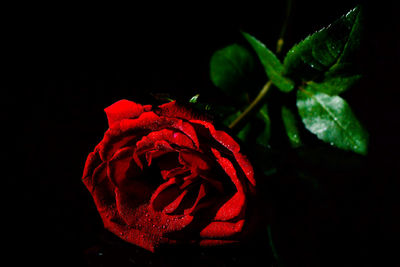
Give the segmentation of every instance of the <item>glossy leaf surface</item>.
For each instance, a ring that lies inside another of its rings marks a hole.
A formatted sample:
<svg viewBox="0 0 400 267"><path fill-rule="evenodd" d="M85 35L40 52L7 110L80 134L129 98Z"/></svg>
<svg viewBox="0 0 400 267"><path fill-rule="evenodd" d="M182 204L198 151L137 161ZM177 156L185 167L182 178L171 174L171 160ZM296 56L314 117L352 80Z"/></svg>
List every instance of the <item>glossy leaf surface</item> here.
<svg viewBox="0 0 400 267"><path fill-rule="evenodd" d="M360 20L360 7L356 7L327 27L320 30L309 36L289 50L284 60L285 74L290 77L295 77L303 81L317 81L324 84L317 88L322 88L323 92L333 95L340 93L347 89L355 80L359 78L358 74L349 75L349 70L353 71L354 52L358 49L360 42L361 23ZM347 77L343 77L343 72L339 70L347 68Z"/></svg>
<svg viewBox="0 0 400 267"><path fill-rule="evenodd" d="M283 106L281 110L282 119L285 127L286 133L290 142L291 146L295 148L301 146L302 142L301 144L300 135L297 126L297 122L295 116L290 109L289 109L285 106Z"/></svg>
<svg viewBox="0 0 400 267"><path fill-rule="evenodd" d="M367 133L355 116L345 100L338 96L332 96L312 90L312 88L308 87L297 91L297 106L300 115L306 128L313 133L320 139L344 150L350 150L360 154L367 154L368 137Z"/></svg>
<svg viewBox="0 0 400 267"><path fill-rule="evenodd" d="M286 92L290 92L294 87L293 81L283 76L284 68L282 64L275 54L270 50L261 42L254 37L247 33L243 32L243 35L251 45L255 51L263 66L268 77L272 82L276 86L282 91Z"/></svg>

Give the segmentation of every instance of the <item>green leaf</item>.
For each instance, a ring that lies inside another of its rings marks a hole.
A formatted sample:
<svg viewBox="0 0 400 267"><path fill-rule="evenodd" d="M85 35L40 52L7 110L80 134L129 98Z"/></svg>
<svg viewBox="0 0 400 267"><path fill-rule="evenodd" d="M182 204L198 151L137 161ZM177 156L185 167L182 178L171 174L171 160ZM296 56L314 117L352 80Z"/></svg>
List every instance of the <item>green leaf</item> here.
<svg viewBox="0 0 400 267"><path fill-rule="evenodd" d="M306 128L320 139L344 150L350 150L363 155L367 154L368 138L368 134L357 119L349 106L345 100L338 96L330 96L324 93L316 91L309 87L297 91L297 106L300 115Z"/></svg>
<svg viewBox="0 0 400 267"><path fill-rule="evenodd" d="M314 90L325 93L331 95L337 95L345 91L349 88L353 86L361 77L361 75L353 75L349 76L342 76L332 77L326 78L323 82L319 83L313 82L314 81L308 82L308 85L314 89Z"/></svg>
<svg viewBox="0 0 400 267"><path fill-rule="evenodd" d="M200 94L197 94L193 96L189 101L189 103L190 103L194 104L198 102L198 97L199 99Z"/></svg>
<svg viewBox="0 0 400 267"><path fill-rule="evenodd" d="M243 85L246 78L246 75L252 71L254 67L254 59L250 52L245 48L237 44L233 44L217 51L212 55L210 63L210 76L212 81L214 85L229 93L233 90L244 89L239 87Z"/></svg>
<svg viewBox="0 0 400 267"><path fill-rule="evenodd" d="M237 135L238 138L244 142L246 142L250 133L251 129L252 128L250 123L247 123L239 132Z"/></svg>
<svg viewBox="0 0 400 267"><path fill-rule="evenodd" d="M289 50L284 60L285 75L299 78L303 81L315 80L317 77L323 83L327 79L331 79L341 74L334 73L336 69L340 69L344 65L352 65L354 53L359 47L360 41L361 24L360 19L360 7L356 7L327 27L320 30L309 36ZM341 92L349 87L341 84L342 89Z"/></svg>
<svg viewBox="0 0 400 267"><path fill-rule="evenodd" d="M284 68L282 64L273 52L266 47L265 45L254 37L247 33L243 32L243 35L251 45L255 51L259 58L263 66L268 77L272 82L276 86L283 92L290 92L294 87L293 81L283 76Z"/></svg>
<svg viewBox="0 0 400 267"><path fill-rule="evenodd" d="M354 57L355 53L359 48L360 47L361 37L363 22L363 16L362 7L358 6L352 10L348 13L349 17L353 16L352 15L351 12L356 13L356 17L347 41L338 61L336 65L341 65L350 63L350 64L354 61Z"/></svg>
<svg viewBox="0 0 400 267"><path fill-rule="evenodd" d="M300 139L300 135L297 126L297 121L292 111L285 106L282 106L281 113L286 132L287 135L289 139L290 143L293 148L296 148L302 145L302 143Z"/></svg>
<svg viewBox="0 0 400 267"><path fill-rule="evenodd" d="M258 118L264 122L264 126L262 132L261 130L256 140L256 143L266 147L269 145L269 141L271 133L271 122L268 112L267 104L264 104L260 109L256 116Z"/></svg>

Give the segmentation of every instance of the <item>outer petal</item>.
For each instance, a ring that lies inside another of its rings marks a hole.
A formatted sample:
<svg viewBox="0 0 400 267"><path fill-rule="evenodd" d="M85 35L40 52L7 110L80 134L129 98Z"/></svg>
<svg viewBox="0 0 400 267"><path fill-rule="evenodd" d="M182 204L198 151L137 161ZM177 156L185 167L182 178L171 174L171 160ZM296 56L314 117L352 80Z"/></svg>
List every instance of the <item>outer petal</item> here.
<svg viewBox="0 0 400 267"><path fill-rule="evenodd" d="M240 233L244 225L244 220L240 220L236 222L213 222L206 227L200 232L200 236L203 238L210 238L214 239L223 238L227 238L231 237L236 234Z"/></svg>
<svg viewBox="0 0 400 267"><path fill-rule="evenodd" d="M189 225L193 219L193 216L186 215L184 216L171 216L159 211L156 211L145 204L132 208L127 208L120 212L124 213L128 223L124 224L116 223L113 221L107 221L106 228L113 232L118 236L126 241L144 248L153 252L160 243L175 243L175 240L169 239L168 234L172 232L180 231ZM124 198L128 196L116 190L116 196L117 202L125 202Z"/></svg>
<svg viewBox="0 0 400 267"><path fill-rule="evenodd" d="M242 169L248 179L253 186L255 186L256 182L254 178L254 172L252 167L250 163L245 156L240 153L240 147L238 143L231 137L225 132L216 130L214 126L211 123L198 120L191 120L191 122L202 125L207 128L212 136L216 140L221 144L232 152L236 160Z"/></svg>
<svg viewBox="0 0 400 267"><path fill-rule="evenodd" d="M109 126L110 126L116 122L120 121L124 119L133 118L131 119L136 118L140 116L143 112L152 110L151 109L151 105L147 105L143 106L134 102L123 99L111 105L104 110L106 113L108 120L108 122Z"/></svg>
<svg viewBox="0 0 400 267"><path fill-rule="evenodd" d="M238 143L231 137L226 133L223 131L216 130L214 126L210 123L205 121L199 120L191 120L190 122L202 125L203 126L208 129L213 138L216 140L221 144L232 152L238 152L240 151L240 147Z"/></svg>
<svg viewBox="0 0 400 267"><path fill-rule="evenodd" d="M246 205L246 200L245 195L241 192L236 192L234 196L225 203L218 211L215 217L214 218L215 221L226 221L231 220L238 217L239 215L243 215Z"/></svg>
<svg viewBox="0 0 400 267"><path fill-rule="evenodd" d="M114 186L109 180L107 176L107 165L105 162L101 162L97 151L96 151L89 154L85 167L84 172L82 179L84 184L91 193L96 205L99 212L105 209L105 207L114 203L115 203L114 194Z"/></svg>
<svg viewBox="0 0 400 267"><path fill-rule="evenodd" d="M226 158L222 157L219 151L213 148L211 148L212 151L216 158L218 162L222 168L231 179L234 184L236 187L237 191L242 193L244 192L243 187L238 177L235 169L232 163Z"/></svg>
<svg viewBox="0 0 400 267"><path fill-rule="evenodd" d="M176 241L172 240L167 237L168 233L179 231L189 225L193 219L193 216L179 216L181 217L171 216L149 209L148 205L145 204L130 210L126 210L126 212L130 212L131 216L130 220L131 224L118 223L112 220L108 220L104 217L102 217L106 228L124 240L153 252L160 243L176 243ZM117 199L125 197L116 191L116 195Z"/></svg>
<svg viewBox="0 0 400 267"><path fill-rule="evenodd" d="M90 153L87 158L84 169L82 179L89 191L92 191L93 183L93 173L95 170L102 162L99 155L98 151L94 150L96 151Z"/></svg>
<svg viewBox="0 0 400 267"><path fill-rule="evenodd" d="M250 182L254 187L256 184L256 182L254 178L254 171L252 166L246 157L239 153L234 153L234 156L239 165Z"/></svg>
<svg viewBox="0 0 400 267"><path fill-rule="evenodd" d="M155 111L158 115L173 118L180 118L186 120L193 120L191 119L198 120L196 119L207 121L212 121L206 117L206 116L198 114L195 112L190 108L188 106L180 105L175 101L173 101L168 103L163 104L158 107L159 109Z"/></svg>
<svg viewBox="0 0 400 267"><path fill-rule="evenodd" d="M107 174L108 176L115 186L123 186L125 181L130 177L135 176L139 174L141 170L134 160L133 155L133 148L127 147L120 150L115 154L111 160L107 162Z"/></svg>

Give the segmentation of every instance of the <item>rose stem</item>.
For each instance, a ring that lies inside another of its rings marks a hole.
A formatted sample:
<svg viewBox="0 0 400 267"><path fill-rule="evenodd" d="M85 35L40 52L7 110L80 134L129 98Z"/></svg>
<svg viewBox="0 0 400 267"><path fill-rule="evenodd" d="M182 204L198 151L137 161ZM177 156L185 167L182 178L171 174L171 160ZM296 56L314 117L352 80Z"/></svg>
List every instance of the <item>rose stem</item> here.
<svg viewBox="0 0 400 267"><path fill-rule="evenodd" d="M284 37L286 33L288 26L290 17L292 13L293 8L292 10L294 0L287 0L286 11L286 16L282 26L281 31L279 37L277 41L276 48L276 54L280 54L282 50L282 48L284 44Z"/></svg>
<svg viewBox="0 0 400 267"><path fill-rule="evenodd" d="M265 96L269 90L272 84L272 82L270 81L268 81L261 90L257 96L243 112L229 125L230 130L231 129L233 129L242 121L257 107L260 102Z"/></svg>
<svg viewBox="0 0 400 267"><path fill-rule="evenodd" d="M251 114L253 110L257 108L259 103L261 102L266 95L270 88L272 84L273 83L269 80L263 87L257 96L250 104L229 126L230 129L234 129L238 127L241 123L243 121ZM277 41L276 52L276 54L280 54L282 50L282 47L284 43L284 36L286 33L288 25L289 18L292 12L293 0L287 0L286 17L283 24L280 34L280 35Z"/></svg>

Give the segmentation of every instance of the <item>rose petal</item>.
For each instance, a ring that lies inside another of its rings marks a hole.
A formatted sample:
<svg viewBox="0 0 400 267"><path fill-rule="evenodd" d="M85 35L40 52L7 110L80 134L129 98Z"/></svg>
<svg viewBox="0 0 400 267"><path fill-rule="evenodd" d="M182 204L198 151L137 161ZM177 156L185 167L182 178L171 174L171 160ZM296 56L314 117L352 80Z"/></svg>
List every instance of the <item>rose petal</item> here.
<svg viewBox="0 0 400 267"><path fill-rule="evenodd" d="M215 179L207 177L205 175L201 175L199 176L210 184L221 193L225 192L224 191L224 187L222 183L222 182L219 181Z"/></svg>
<svg viewBox="0 0 400 267"><path fill-rule="evenodd" d="M193 221L193 216L188 215L178 216L174 216L168 215L160 211L156 211L148 205L144 204L129 210L124 211L130 216L130 224L116 224L110 221L107 225L107 228L110 229L121 238L129 242L145 248L152 251L161 243L176 243L176 240L171 239L168 234L172 232L180 231L189 225ZM116 192L118 200L120 195Z"/></svg>
<svg viewBox="0 0 400 267"><path fill-rule="evenodd" d="M107 206L115 203L114 194L114 186L109 180L107 176L107 163L102 163L93 171L92 181L84 180L85 184L90 191L94 199L96 205L99 212L105 209Z"/></svg>
<svg viewBox="0 0 400 267"><path fill-rule="evenodd" d="M254 178L254 171L252 166L246 157L239 153L234 153L235 158L239 165L250 182L254 187L256 184L256 182Z"/></svg>
<svg viewBox="0 0 400 267"><path fill-rule="evenodd" d="M169 129L163 129L161 130L152 132L145 136L139 141L137 142L136 146L138 151L152 149L154 149L156 142L164 141L169 144L171 145L172 144L176 145L180 147L196 149L195 148L193 144L193 141L185 135L179 132L173 131Z"/></svg>
<svg viewBox="0 0 400 267"><path fill-rule="evenodd" d="M184 189L190 185L193 184L194 180L198 177L198 174L196 173L190 173L189 175L183 178L183 182L184 181L179 187L180 189Z"/></svg>
<svg viewBox="0 0 400 267"><path fill-rule="evenodd" d="M184 213L184 214L188 214L192 215L194 211L195 211L198 206L199 202L206 196L206 193L205 186L202 184L201 183L197 197L192 207L185 210Z"/></svg>
<svg viewBox="0 0 400 267"><path fill-rule="evenodd" d="M227 221L236 218L244 212L245 208L246 199L244 194L241 192L236 192L233 197L226 202L218 211L214 218L215 221Z"/></svg>
<svg viewBox="0 0 400 267"><path fill-rule="evenodd" d="M163 140L159 141L156 141L154 145L153 150L145 152L147 163L148 161L148 166L150 166L153 158L157 158L170 152L173 152L174 150L168 143Z"/></svg>
<svg viewBox="0 0 400 267"><path fill-rule="evenodd" d="M111 160L107 162L107 174L108 176L115 186L121 186L126 179L130 177L134 177L140 174L141 168L137 166L135 161L133 157L133 148L127 147L118 151L114 155Z"/></svg>
<svg viewBox="0 0 400 267"><path fill-rule="evenodd" d="M163 117L161 118L152 112L145 112L135 119L124 119L115 123L107 130L101 143L97 147L100 153L100 156L103 161L107 160L119 149L130 143L136 144L135 139L141 139L152 132L159 131L163 129L170 128L176 132L180 132L189 137L197 149L199 145L198 139L195 130L191 124L178 119L168 118ZM173 136L176 142L183 142L186 146L186 141L178 134Z"/></svg>
<svg viewBox="0 0 400 267"><path fill-rule="evenodd" d="M151 207L156 211L160 211L166 206L178 197L181 192L178 187L173 185L176 185L176 179L172 178L162 184L155 190L150 199L150 207Z"/></svg>
<svg viewBox="0 0 400 267"><path fill-rule="evenodd" d="M213 148L211 148L212 152L216 158L218 163L219 163L222 168L227 174L229 176L236 187L237 191L243 193L243 185L241 184L239 179L238 179L236 171L232 163L226 158L222 157L219 151Z"/></svg>
<svg viewBox="0 0 400 267"><path fill-rule="evenodd" d="M174 177L178 175L181 175L189 171L188 170L186 167L177 167L169 170L161 170L161 174L164 180L166 180L170 178Z"/></svg>
<svg viewBox="0 0 400 267"><path fill-rule="evenodd" d="M187 122L183 122L185 121L169 118L167 119L172 121L172 127L181 131L182 132L192 140L196 147L197 148L199 148L199 143L197 135L195 130L191 124Z"/></svg>
<svg viewBox="0 0 400 267"><path fill-rule="evenodd" d="M242 230L244 224L244 220L240 220L237 222L213 222L211 223L207 226L200 232L200 236L203 238L227 238L232 236L238 233Z"/></svg>
<svg viewBox="0 0 400 267"><path fill-rule="evenodd" d="M163 209L163 212L167 214L171 214L172 213L176 210L181 203L184 197L187 195L188 191L186 190L184 190L178 197L167 206Z"/></svg>
<svg viewBox="0 0 400 267"><path fill-rule="evenodd" d="M117 122L112 125L106 132L103 139L96 148L99 150L100 156L103 161L110 159L115 152L136 139L142 138L142 136L147 134L153 130L157 128L156 123L159 119L157 115L152 112L145 112L140 115L137 119L125 119Z"/></svg>
<svg viewBox="0 0 400 267"><path fill-rule="evenodd" d="M158 244L160 242L155 242L155 239L139 230L126 227L127 226L120 225L113 222L109 222L108 224L105 224L105 228L127 242L134 244L152 252L155 252L155 248Z"/></svg>
<svg viewBox="0 0 400 267"><path fill-rule="evenodd" d="M214 126L210 123L205 121L197 120L190 120L190 122L194 123L199 124L207 128L212 136L217 141L232 152L238 152L240 151L240 147L238 143L231 137L226 133L223 131L216 130Z"/></svg>
<svg viewBox="0 0 400 267"><path fill-rule="evenodd" d="M186 166L192 170L192 172L206 171L210 169L210 164L203 154L198 153L197 151L183 149L179 151L179 161L182 165Z"/></svg>
<svg viewBox="0 0 400 267"><path fill-rule="evenodd" d="M158 115L168 117L186 119L184 120L199 119L207 121L210 121L207 117L201 114L198 114L188 107L187 106L179 105L176 101L174 101L160 105L158 110L155 111Z"/></svg>
<svg viewBox="0 0 400 267"><path fill-rule="evenodd" d="M110 126L116 122L120 121L124 119L133 118L139 117L143 112L152 110L151 109L151 105L147 105L143 106L134 102L123 99L123 100L118 101L115 103L104 109L105 112L107 116L109 126Z"/></svg>
<svg viewBox="0 0 400 267"><path fill-rule="evenodd" d="M102 163L98 151L95 150L89 154L85 163L84 171L83 172L82 179L85 183L85 180L90 179L91 181L94 170ZM89 183L90 185L92 184L90 183Z"/></svg>

